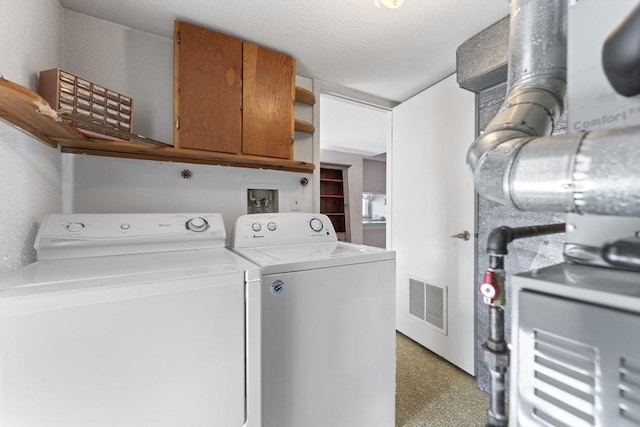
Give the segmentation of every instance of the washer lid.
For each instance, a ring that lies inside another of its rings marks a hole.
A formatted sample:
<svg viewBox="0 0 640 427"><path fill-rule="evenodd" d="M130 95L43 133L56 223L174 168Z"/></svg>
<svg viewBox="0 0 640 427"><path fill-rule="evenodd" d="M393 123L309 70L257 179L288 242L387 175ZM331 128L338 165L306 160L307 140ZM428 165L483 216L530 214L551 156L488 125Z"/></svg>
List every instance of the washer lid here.
<svg viewBox="0 0 640 427"><path fill-rule="evenodd" d="M348 265L388 260L395 260L395 252L373 247L342 242L294 245L273 246L233 249L238 253L259 266L264 274L280 273Z"/></svg>

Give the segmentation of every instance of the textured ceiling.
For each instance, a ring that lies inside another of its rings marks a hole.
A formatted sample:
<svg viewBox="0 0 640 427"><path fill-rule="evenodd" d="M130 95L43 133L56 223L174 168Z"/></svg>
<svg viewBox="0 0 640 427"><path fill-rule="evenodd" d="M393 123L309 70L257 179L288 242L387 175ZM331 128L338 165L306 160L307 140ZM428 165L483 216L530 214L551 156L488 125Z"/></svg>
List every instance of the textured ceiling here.
<svg viewBox="0 0 640 427"><path fill-rule="evenodd" d="M174 20L182 20L203 26L286 53L296 58L298 75L341 85L393 101L402 102L454 72L456 48L464 41L508 14L509 10L508 0L406 0L400 8L393 10L375 7L373 0L60 0L62 7L133 28L171 38Z"/></svg>

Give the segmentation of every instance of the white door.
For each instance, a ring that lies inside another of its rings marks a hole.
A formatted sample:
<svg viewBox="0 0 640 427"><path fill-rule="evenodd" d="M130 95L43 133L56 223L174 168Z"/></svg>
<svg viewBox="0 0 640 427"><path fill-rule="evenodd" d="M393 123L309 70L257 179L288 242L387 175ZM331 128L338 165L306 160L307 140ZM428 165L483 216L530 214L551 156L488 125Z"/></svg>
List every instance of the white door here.
<svg viewBox="0 0 640 427"><path fill-rule="evenodd" d="M391 160L392 180L391 248L397 251L397 329L414 340L468 372L474 373L474 270L474 195L472 174L466 164L466 151L474 139L475 129L475 95L459 87L454 74L393 109L393 135ZM471 237L468 241L451 236L468 231Z"/></svg>

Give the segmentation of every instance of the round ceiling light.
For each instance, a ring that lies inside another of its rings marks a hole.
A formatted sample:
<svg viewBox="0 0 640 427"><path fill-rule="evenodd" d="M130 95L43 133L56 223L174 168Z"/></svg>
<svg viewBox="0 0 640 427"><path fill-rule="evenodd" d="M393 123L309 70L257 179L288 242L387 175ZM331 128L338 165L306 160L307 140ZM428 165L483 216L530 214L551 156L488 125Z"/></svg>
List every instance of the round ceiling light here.
<svg viewBox="0 0 640 427"><path fill-rule="evenodd" d="M383 6L390 9L394 9L399 7L405 1L403 0L374 0L374 4L379 8Z"/></svg>

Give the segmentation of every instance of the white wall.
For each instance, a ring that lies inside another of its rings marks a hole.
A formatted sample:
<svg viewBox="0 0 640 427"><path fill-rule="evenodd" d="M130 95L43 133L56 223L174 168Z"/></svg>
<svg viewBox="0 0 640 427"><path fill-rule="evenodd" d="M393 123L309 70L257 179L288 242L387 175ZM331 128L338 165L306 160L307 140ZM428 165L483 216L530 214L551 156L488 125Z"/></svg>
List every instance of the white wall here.
<svg viewBox="0 0 640 427"><path fill-rule="evenodd" d="M63 9L62 68L66 71L87 79L133 98L133 131L138 134L172 144L173 131L173 40L126 27L79 13Z"/></svg>
<svg viewBox="0 0 640 427"><path fill-rule="evenodd" d="M0 120L0 273L14 270L35 260L35 252L32 246L40 220L48 214L61 211L61 177L60 156L59 151L48 147ZM61 44L61 10L57 0L0 0L0 74L9 80L36 91L38 71L59 67Z"/></svg>
<svg viewBox="0 0 640 427"><path fill-rule="evenodd" d="M310 174L216 166L101 157L64 154L65 181L64 185L65 211L74 212L219 212L223 215L228 239L237 216L247 213L246 200L247 188L258 188L279 189L279 211L291 211L294 199L301 201L300 211L310 212L312 208L311 186L303 188L299 182L302 177L312 178ZM181 178L182 169L188 169L193 173L190 179Z"/></svg>

